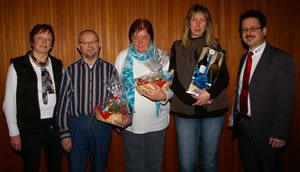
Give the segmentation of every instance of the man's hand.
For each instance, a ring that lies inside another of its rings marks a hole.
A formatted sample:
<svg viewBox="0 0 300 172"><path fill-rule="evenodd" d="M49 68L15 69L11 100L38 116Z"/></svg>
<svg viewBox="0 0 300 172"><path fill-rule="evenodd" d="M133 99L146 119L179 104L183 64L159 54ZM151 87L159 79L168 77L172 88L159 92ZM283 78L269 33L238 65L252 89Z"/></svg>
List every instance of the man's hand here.
<svg viewBox="0 0 300 172"><path fill-rule="evenodd" d="M10 137L10 141L11 145L12 148L17 151L21 151L21 140L20 135L18 135Z"/></svg>
<svg viewBox="0 0 300 172"><path fill-rule="evenodd" d="M132 121L132 117L127 115L123 115L122 117L122 121L114 121L114 123L113 124L122 128L126 128L127 126L131 125Z"/></svg>
<svg viewBox="0 0 300 172"><path fill-rule="evenodd" d="M68 152L72 149L72 141L70 137L67 137L61 140L61 144L64 150Z"/></svg>
<svg viewBox="0 0 300 172"><path fill-rule="evenodd" d="M283 140L278 139L270 137L269 142L270 145L271 143L272 148L281 148L286 145L286 142Z"/></svg>

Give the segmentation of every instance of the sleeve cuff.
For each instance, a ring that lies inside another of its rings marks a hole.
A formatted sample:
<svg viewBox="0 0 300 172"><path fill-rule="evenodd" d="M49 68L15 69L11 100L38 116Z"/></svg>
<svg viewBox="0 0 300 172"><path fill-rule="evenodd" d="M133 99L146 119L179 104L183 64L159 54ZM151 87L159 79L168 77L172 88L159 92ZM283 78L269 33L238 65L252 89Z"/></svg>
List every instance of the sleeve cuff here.
<svg viewBox="0 0 300 172"><path fill-rule="evenodd" d="M160 101L160 103L164 105L167 104L170 99L170 97L171 99L174 94L172 90L170 89L169 88L167 92L165 92L166 96L166 100L164 101Z"/></svg>
<svg viewBox="0 0 300 172"><path fill-rule="evenodd" d="M20 135L19 128L18 128L17 124L13 125L10 125L9 128L9 136L11 137L15 136Z"/></svg>
<svg viewBox="0 0 300 172"><path fill-rule="evenodd" d="M63 138L70 137L71 136L69 130L64 131L60 132L60 139L65 139Z"/></svg>

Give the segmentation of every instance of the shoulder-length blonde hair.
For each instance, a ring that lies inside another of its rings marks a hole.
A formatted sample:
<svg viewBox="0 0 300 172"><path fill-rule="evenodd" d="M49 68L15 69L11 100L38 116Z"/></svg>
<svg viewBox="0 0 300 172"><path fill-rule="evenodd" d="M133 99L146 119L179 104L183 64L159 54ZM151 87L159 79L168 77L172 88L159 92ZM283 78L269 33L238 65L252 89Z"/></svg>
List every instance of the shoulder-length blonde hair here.
<svg viewBox="0 0 300 172"><path fill-rule="evenodd" d="M209 11L206 7L203 6L198 4L193 4L195 5L192 5L188 12L186 18L185 16L184 31L182 42L183 47L187 47L189 45L191 38L191 32L190 25L190 21L194 14L199 12L203 14L204 14L206 21L206 28L204 33L205 43L209 46L216 47L218 46L218 42L216 38L214 38L213 29L213 25L212 18Z"/></svg>

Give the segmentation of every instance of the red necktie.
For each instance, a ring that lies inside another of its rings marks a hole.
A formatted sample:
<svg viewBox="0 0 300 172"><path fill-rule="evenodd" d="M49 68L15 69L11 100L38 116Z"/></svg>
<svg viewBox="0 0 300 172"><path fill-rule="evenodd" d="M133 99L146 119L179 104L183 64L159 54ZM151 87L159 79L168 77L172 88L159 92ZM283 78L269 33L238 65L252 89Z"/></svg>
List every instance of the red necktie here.
<svg viewBox="0 0 300 172"><path fill-rule="evenodd" d="M248 97L249 81L251 69L252 63L252 57L253 53L251 51L248 55L246 64L244 72L243 81L242 89L240 95L240 112L242 115L246 115L248 111L248 102L247 104Z"/></svg>

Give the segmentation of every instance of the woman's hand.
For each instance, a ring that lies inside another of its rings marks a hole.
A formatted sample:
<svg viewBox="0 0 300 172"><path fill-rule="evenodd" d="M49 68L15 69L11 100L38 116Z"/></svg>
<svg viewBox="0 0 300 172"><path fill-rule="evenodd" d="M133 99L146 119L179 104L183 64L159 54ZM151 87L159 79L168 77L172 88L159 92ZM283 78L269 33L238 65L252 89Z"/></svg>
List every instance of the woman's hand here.
<svg viewBox="0 0 300 172"><path fill-rule="evenodd" d="M192 95L193 98L197 100L194 104L192 104L193 106L197 105L199 106L203 106L209 104L213 103L212 102L212 99L210 99L210 94L205 90L196 89L193 91L198 93L198 96Z"/></svg>
<svg viewBox="0 0 300 172"><path fill-rule="evenodd" d="M12 148L17 151L21 151L21 139L20 135L18 135L10 137L10 141L11 145Z"/></svg>
<svg viewBox="0 0 300 172"><path fill-rule="evenodd" d="M162 88L154 84L147 84L146 86L145 84L143 90L140 90L141 95L142 95L147 98L154 101L166 101L167 97L165 92L162 89Z"/></svg>

